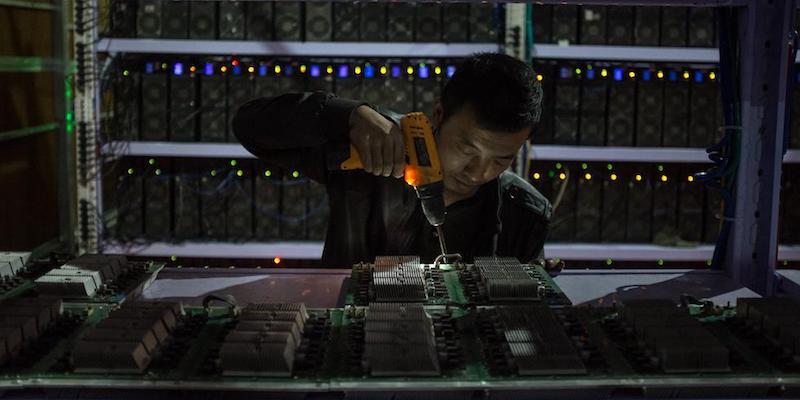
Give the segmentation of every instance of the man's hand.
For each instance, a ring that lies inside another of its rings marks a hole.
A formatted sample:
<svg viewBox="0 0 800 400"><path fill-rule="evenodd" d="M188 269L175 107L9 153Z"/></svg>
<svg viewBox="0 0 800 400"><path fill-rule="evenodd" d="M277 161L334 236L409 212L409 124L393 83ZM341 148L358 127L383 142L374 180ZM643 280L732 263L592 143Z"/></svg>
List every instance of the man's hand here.
<svg viewBox="0 0 800 400"><path fill-rule="evenodd" d="M350 130L349 135L351 143L359 152L365 171L374 175L387 177L391 175L397 178L403 178L405 159L405 148L402 133L399 127L370 107L363 105L355 109L350 116Z"/></svg>

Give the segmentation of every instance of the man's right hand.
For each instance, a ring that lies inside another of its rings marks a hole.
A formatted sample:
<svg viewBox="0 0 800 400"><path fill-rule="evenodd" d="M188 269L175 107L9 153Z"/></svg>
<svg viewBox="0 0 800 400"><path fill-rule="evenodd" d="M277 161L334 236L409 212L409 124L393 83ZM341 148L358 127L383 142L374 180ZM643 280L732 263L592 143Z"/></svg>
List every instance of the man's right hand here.
<svg viewBox="0 0 800 400"><path fill-rule="evenodd" d="M359 153L366 172L371 173L376 176L383 176L387 177L391 175L397 178L402 178L405 164L405 148L402 133L399 127L370 107L362 104L350 114L350 130L349 135L351 143Z"/></svg>

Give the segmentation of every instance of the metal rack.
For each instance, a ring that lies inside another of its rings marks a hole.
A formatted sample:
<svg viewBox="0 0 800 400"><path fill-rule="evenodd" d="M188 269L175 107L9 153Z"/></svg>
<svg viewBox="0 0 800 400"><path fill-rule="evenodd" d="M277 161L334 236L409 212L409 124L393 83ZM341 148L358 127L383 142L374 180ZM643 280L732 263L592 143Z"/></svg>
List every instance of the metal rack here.
<svg viewBox="0 0 800 400"><path fill-rule="evenodd" d="M663 148L641 147L585 146L550 145L535 145L530 148L529 156L531 160L566 161L605 161L661 163L709 163L706 150L701 148ZM119 156L186 157L197 158L235 158L246 159L255 157L238 143L178 142L162 142L133 141L129 142L114 142L104 145L101 149L101 154ZM800 164L800 150L789 150L782 161L786 164Z"/></svg>
<svg viewBox="0 0 800 400"><path fill-rule="evenodd" d="M51 13L52 47L52 57L0 56L0 72L48 73L53 75L54 89L52 94L55 120L44 124L17 129L0 133L0 142L54 131L57 136L56 145L56 173L58 216L58 236L39 245L33 250L33 254L43 254L56 249L71 251L74 247L74 231L75 227L74 206L74 186L71 174L75 167L72 149L74 144L73 129L72 92L70 79L73 67L69 54L70 11L72 8L68 2L56 2L51 4L20 0L0 0L0 6L41 11Z"/></svg>
<svg viewBox="0 0 800 400"><path fill-rule="evenodd" d="M111 54L121 53L138 54L156 54L160 53L171 54L212 55L224 54L256 56L302 56L306 57L319 56L354 57L399 57L432 58L462 57L478 52L496 52L499 45L490 43L405 43L401 42L385 43L355 42L266 42L232 40L136 39L126 39L112 38L110 39L101 39L97 47L99 51Z"/></svg>
<svg viewBox="0 0 800 400"><path fill-rule="evenodd" d="M777 210L781 162L800 163L800 152L791 150L785 158L781 152L785 116L783 108L788 73L779 61L789 59L784 38L794 20L793 5L763 0L719 0L703 6L740 6L740 22L746 27L740 33L743 70L741 75L743 127L746 149L756 149L742 156L737 197L744 200L737 205L734 233L728 251L726 267L731 276L762 294L772 294L776 258L795 259L799 251L793 247L783 248L779 257L776 240ZM492 44L460 45L456 44L267 42L129 39L102 39L93 46L93 51L112 53L151 53L265 55L343 56L456 57L476 51L496 50L497 46ZM529 50L532 56L554 59L661 62L717 63L720 52L716 49L537 45ZM595 161L706 162L703 149L605 148L558 146L534 146L529 155L537 159ZM689 250L652 246L622 245L618 246L568 244L548 246L548 256L555 257L563 251L565 256L601 258L605 254L614 254L617 259L637 259L641 256L667 255L678 260L706 261L711 251L709 245ZM251 249L261 257L285 251L285 256L320 253L319 243L297 245L317 247L300 247L280 242L271 244L224 244L190 243L174 246L158 242L134 254L167 256L182 251L196 255L207 250L209 256L221 255L217 250L240 257L245 249ZM209 151L214 148L214 157L251 158L238 144L129 142L125 155L185 157L212 157ZM698 6L697 2L691 0L666 2L592 0L580 4L625 5L655 5ZM98 195L80 197L91 202L99 209ZM86 94L77 94L76 104L86 104ZM120 146L109 146L102 151L107 153ZM124 249L112 246L105 247L109 251ZM86 116L85 121L95 121L94 116ZM556 1L544 1L548 4L564 4ZM765 41L776 45L764 48ZM90 193L89 187L78 193Z"/></svg>
<svg viewBox="0 0 800 400"><path fill-rule="evenodd" d="M140 245L130 245L118 243L109 243L103 248L109 253L124 253L138 256L159 257L204 258L229 257L234 254L236 258L271 259L276 257L286 259L320 259L323 251L323 242L303 241L249 242L236 243L192 241L177 244L164 242L157 242ZM684 247L672 247L647 244L570 244L554 243L543 246L547 258L583 261L611 260L613 262L626 261L696 262L700 261L703 265L712 258L714 249L713 245L704 245ZM778 261L800 261L800 246L781 246L778 253Z"/></svg>

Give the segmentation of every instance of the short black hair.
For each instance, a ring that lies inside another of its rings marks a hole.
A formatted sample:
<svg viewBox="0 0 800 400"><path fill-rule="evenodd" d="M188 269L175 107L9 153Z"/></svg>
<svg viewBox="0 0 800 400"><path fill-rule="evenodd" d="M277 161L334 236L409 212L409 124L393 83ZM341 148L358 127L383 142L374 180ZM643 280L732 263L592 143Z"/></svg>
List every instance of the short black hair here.
<svg viewBox="0 0 800 400"><path fill-rule="evenodd" d="M541 84L537 81L535 72L529 64L508 55L496 53L477 53L461 62L457 67L455 72L443 89L441 99L444 120L469 106L474 110L479 126L486 130L512 133L528 127L532 130L541 118L542 94Z"/></svg>

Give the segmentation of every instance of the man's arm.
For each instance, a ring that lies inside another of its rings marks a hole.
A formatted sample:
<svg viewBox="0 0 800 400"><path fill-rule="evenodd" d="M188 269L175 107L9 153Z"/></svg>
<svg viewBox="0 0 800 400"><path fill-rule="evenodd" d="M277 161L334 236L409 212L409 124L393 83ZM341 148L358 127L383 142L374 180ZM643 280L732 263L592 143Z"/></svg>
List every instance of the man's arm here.
<svg viewBox="0 0 800 400"><path fill-rule="evenodd" d="M388 119L362 102L344 99L322 92L290 93L273 97L255 99L240 107L233 121L234 134L246 149L261 159L285 168L302 170L304 174L319 182L327 183L328 162L341 162L348 157L350 142L359 150L366 172L377 175L402 177L404 150L402 135L398 127Z"/></svg>
<svg viewBox="0 0 800 400"><path fill-rule="evenodd" d="M261 159L287 169L297 169L313 179L324 183L327 179L326 156L337 149L346 148L349 144L350 116L355 109L366 103L334 97L334 95L321 92L308 92L306 93L289 93L277 96L254 99L241 106L233 120L232 126L235 136L246 149Z"/></svg>
<svg viewBox="0 0 800 400"><path fill-rule="evenodd" d="M529 183L514 173L506 171L499 178L504 191L502 201L501 217L502 221L502 230L498 239L498 255L516 257L524 264L544 257L543 248L549 233L552 210L552 205L542 194Z"/></svg>

